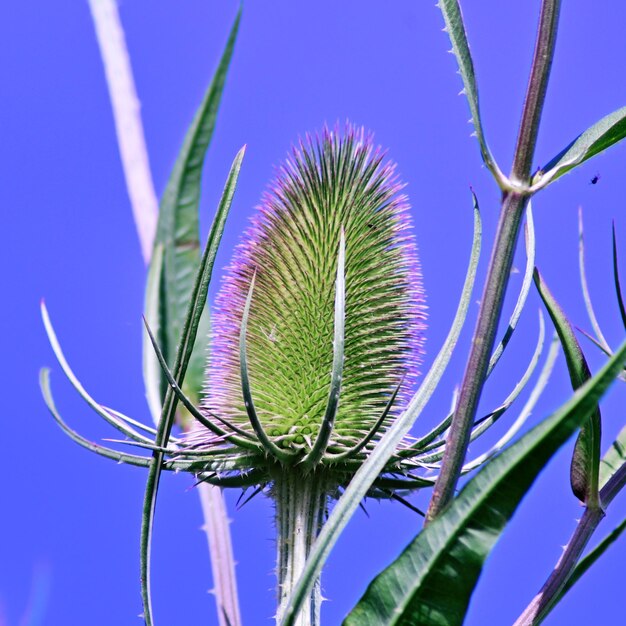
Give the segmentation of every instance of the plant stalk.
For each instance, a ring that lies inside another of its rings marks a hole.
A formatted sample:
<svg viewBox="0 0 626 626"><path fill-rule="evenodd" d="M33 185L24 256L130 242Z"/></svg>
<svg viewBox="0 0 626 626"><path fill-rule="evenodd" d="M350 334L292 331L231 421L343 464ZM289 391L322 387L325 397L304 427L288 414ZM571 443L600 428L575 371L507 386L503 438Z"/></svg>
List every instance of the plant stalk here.
<svg viewBox="0 0 626 626"><path fill-rule="evenodd" d="M552 573L542 588L515 623L514 626L531 626L540 623L550 610L558 598L572 571L582 554L590 538L605 514L601 508L592 509L588 508L584 512L570 540L566 546Z"/></svg>
<svg viewBox="0 0 626 626"><path fill-rule="evenodd" d="M561 597L561 593L578 562L589 540L605 516L605 510L613 499L626 485L626 462L610 478L600 492L600 506L586 509L563 552L553 571L540 590L517 620L513 626L533 626L539 624L549 613Z"/></svg>
<svg viewBox="0 0 626 626"><path fill-rule="evenodd" d="M501 213L482 298L476 327L456 409L447 440L440 474L437 480L427 514L426 523L435 518L453 498L466 455L471 429L486 377L489 360L494 343L524 212L530 197L529 185L536 141L555 47L561 0L543 0L542 4L537 37L511 174L509 178L512 188L503 194Z"/></svg>
<svg viewBox="0 0 626 626"><path fill-rule="evenodd" d="M323 475L315 472L304 475L299 471L289 470L282 473L276 478L273 488L273 493L276 509L277 539L277 593L278 609L276 617L277 626L281 623L291 595L300 578L312 546L320 531L326 516L328 497L328 487ZM320 626L321 591L320 582L318 578L309 597L303 604L293 626Z"/></svg>

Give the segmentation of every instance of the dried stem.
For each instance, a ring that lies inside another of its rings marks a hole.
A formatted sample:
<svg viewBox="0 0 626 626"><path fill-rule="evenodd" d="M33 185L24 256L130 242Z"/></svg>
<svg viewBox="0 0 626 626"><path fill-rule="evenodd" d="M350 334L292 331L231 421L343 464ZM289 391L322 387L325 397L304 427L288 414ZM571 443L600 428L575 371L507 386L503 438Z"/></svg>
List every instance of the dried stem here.
<svg viewBox="0 0 626 626"><path fill-rule="evenodd" d="M137 95L123 29L115 0L89 0L90 7L99 44L112 105L121 160L144 261L149 264L153 248L158 216L158 202L152 178ZM198 487L205 522L203 529L206 533L210 551L219 626L237 626L241 624L233 553L227 513L221 489L208 484L203 484Z"/></svg>
<svg viewBox="0 0 626 626"><path fill-rule="evenodd" d="M533 60L511 174L509 178L512 188L504 194L498 228L493 248L477 323L456 409L446 443L441 472L435 486L427 515L427 522L433 519L452 500L466 455L471 428L482 390L503 304L524 210L530 198L529 185L535 147L555 46L560 5L560 0L543 0Z"/></svg>

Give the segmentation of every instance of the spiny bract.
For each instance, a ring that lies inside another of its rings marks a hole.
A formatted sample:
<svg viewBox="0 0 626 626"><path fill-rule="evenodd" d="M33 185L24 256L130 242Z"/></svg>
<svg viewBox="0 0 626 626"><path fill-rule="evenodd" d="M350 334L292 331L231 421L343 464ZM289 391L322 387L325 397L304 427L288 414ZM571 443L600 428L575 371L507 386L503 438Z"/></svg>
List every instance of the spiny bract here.
<svg viewBox="0 0 626 626"><path fill-rule="evenodd" d="M342 230L345 234L345 346L340 398L332 435L321 461L326 467L339 455L352 449L370 433L397 387L401 389L385 422L366 447L370 448L406 401L418 373L425 325L425 310L420 271L406 196L398 195L402 185L394 174L394 167L363 130L348 126L343 136L335 128L301 142L279 170L233 257L217 299L212 318L212 337L203 410L211 421L216 415L238 428L253 434L243 398L240 370L240 335L243 311L253 278L255 282L246 335L250 387L259 421L270 441L299 461L311 450L323 420L328 398L333 360L333 327L338 252ZM203 437L196 431L194 440Z"/></svg>

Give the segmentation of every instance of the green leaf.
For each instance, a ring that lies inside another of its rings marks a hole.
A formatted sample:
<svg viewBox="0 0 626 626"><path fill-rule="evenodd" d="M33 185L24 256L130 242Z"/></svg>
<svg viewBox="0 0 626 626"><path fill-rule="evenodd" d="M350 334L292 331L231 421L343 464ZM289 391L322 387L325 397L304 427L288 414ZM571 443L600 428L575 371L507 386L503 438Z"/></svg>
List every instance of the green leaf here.
<svg viewBox="0 0 626 626"><path fill-rule="evenodd" d="M603 457L600 463L599 482L600 488L603 488L613 475L626 461L626 426L620 432L617 437Z"/></svg>
<svg viewBox="0 0 626 626"><path fill-rule="evenodd" d="M238 31L241 14L241 9L236 17L216 72L188 131L161 200L155 245L155 257L159 245L164 249L161 272L151 265L146 296L146 316L159 341L169 365L173 366L177 346L180 339L200 257L199 217L198 212L202 172L205 156L213 134L218 110ZM208 312L204 312L195 352L189 364L184 389L188 396L197 401L202 385L206 346L208 339ZM144 352L144 371L159 372L160 397L162 400L167 387L151 348ZM156 302L161 302L151 315L148 306ZM150 377L147 381L152 397L154 382ZM149 401L153 410L154 401L150 396ZM155 320L154 313L158 313L160 320Z"/></svg>
<svg viewBox="0 0 626 626"><path fill-rule="evenodd" d="M570 480L573 493L580 501L593 508L598 505L599 479L599 471L601 448L601 416L599 407L596 407L582 427L575 446L570 469ZM572 327L562 309L548 288L539 271L535 269L534 278L535 284L552 320L562 345L573 389L575 390L591 377L590 371Z"/></svg>
<svg viewBox="0 0 626 626"><path fill-rule="evenodd" d="M482 225L476 197L472 193L474 202L474 233L469 265L456 314L447 338L418 390L405 410L381 439L366 461L357 472L331 512L311 550L302 574L295 587L285 612L282 626L293 626L296 618L304 600L310 593L332 548L353 514L388 461L394 453L398 445L418 417L434 391L449 362L463 326L471 299L480 252Z"/></svg>
<svg viewBox="0 0 626 626"><path fill-rule="evenodd" d="M485 138L480 115L478 92L473 64L461 11L458 0L439 0L438 6L442 12L445 23L445 30L449 35L452 46L451 52L455 55L459 66L459 72L463 80L464 88L461 93L466 95L468 101L476 136L478 140L483 161L501 187L505 185L506 178L499 168L490 151Z"/></svg>
<svg viewBox="0 0 626 626"><path fill-rule="evenodd" d="M237 154L232 166L212 225L190 297L173 370L177 385L182 386L195 342L201 317L205 306L214 263L226 220L232 201L245 151L245 146ZM141 560L140 564L142 587L142 596L146 626L153 626L150 585L150 549L157 494L164 457L163 451L158 450L153 452L152 462L149 469L143 508L141 534ZM170 386L165 395L161 417L159 421L155 444L159 449L167 446L174 422L178 398Z"/></svg>
<svg viewBox="0 0 626 626"><path fill-rule="evenodd" d="M149 463L149 459L144 457L122 453L95 443L88 440L67 425L58 412L53 399L51 391L49 378L50 372L48 368L42 368L40 371L39 383L42 394L47 407L55 420L60 427L70 438L83 447L102 456L116 461L119 463L127 463L133 465L148 467Z"/></svg>
<svg viewBox="0 0 626 626"><path fill-rule="evenodd" d="M626 307L623 296L620 282L618 262L617 244L616 239L615 223L612 224L612 240L613 262L614 283L618 304L623 325L626 329Z"/></svg>
<svg viewBox="0 0 626 626"><path fill-rule="evenodd" d="M572 587L602 555L620 536L626 528L626 518L591 551L583 558L579 561L570 575L566 583L552 606L555 606Z"/></svg>
<svg viewBox="0 0 626 626"><path fill-rule="evenodd" d="M456 626L462 624L471 596L485 560L522 498L546 463L596 407L599 400L620 371L626 358L625 342L612 359L563 406L484 467L463 489L457 498L411 542L395 562L374 579L357 605L344 621L344 626L399 626Z"/></svg>
<svg viewBox="0 0 626 626"><path fill-rule="evenodd" d="M592 157L602 152L622 139L626 136L626 107L623 107L603 118L580 135L562 151L544 166L540 170L533 178L533 191L539 190L566 173Z"/></svg>

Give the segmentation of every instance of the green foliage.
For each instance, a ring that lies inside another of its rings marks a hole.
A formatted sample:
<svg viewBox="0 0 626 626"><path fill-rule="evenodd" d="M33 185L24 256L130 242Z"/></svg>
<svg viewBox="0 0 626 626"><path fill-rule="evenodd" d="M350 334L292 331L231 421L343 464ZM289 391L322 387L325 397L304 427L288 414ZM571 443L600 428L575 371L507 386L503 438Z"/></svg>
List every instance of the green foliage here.
<svg viewBox="0 0 626 626"><path fill-rule="evenodd" d="M159 341L167 362L173 366L197 270L200 262L199 207L201 179L205 156L214 132L217 115L238 32L241 15L241 9L234 22L218 67L187 133L161 200L155 245L147 283L145 311L146 318ZM202 385L209 330L208 309L203 315L196 345L184 384L185 389L197 403ZM144 342L144 376L151 411L155 420L160 412L160 404L157 399L163 400L167 387L149 342Z"/></svg>
<svg viewBox="0 0 626 626"><path fill-rule="evenodd" d="M533 179L533 188L539 189L547 185L589 159L604 151L626 137L626 107L623 107L606 116L581 134L562 151L540 169Z"/></svg>
<svg viewBox="0 0 626 626"><path fill-rule="evenodd" d="M600 452L601 440L601 414L598 406L589 416L588 421L582 425L581 431L577 439L571 463L570 480L573 492L576 497L588 506L593 507L598 506ZM562 309L548 288L539 271L535 270L534 278L537 288L555 326L564 351L573 389L577 389L585 383L591 376L589 368L573 329Z"/></svg>
<svg viewBox="0 0 626 626"><path fill-rule="evenodd" d="M586 383L571 400L484 467L464 488L450 506L414 539L395 562L374 579L363 597L344 622L345 626L411 625L416 626L453 626L462 624L469 601L484 561L522 498L546 463L597 406L598 401L620 371L626 358L626 342L595 377Z"/></svg>
<svg viewBox="0 0 626 626"><path fill-rule="evenodd" d="M232 166L218 207L198 270L188 304L173 371L177 385L182 385L191 357L205 304L216 254L222 235L226 219L231 206L245 150L243 147L236 156ZM150 548L155 509L160 476L165 455L163 449L167 447L174 422L178 398L170 386L166 393L156 435L152 461L149 469L143 508L141 536L141 566L142 594L146 626L153 625L150 586Z"/></svg>
<svg viewBox="0 0 626 626"><path fill-rule="evenodd" d="M442 12L445 23L445 30L449 35L452 46L451 52L456 56L464 86L462 93L466 94L475 130L476 136L479 142L482 157L485 164L493 174L497 182L502 185L506 179L498 167L488 147L484 133L480 114L479 101L473 61L471 56L460 7L457 0L439 0L438 6Z"/></svg>

